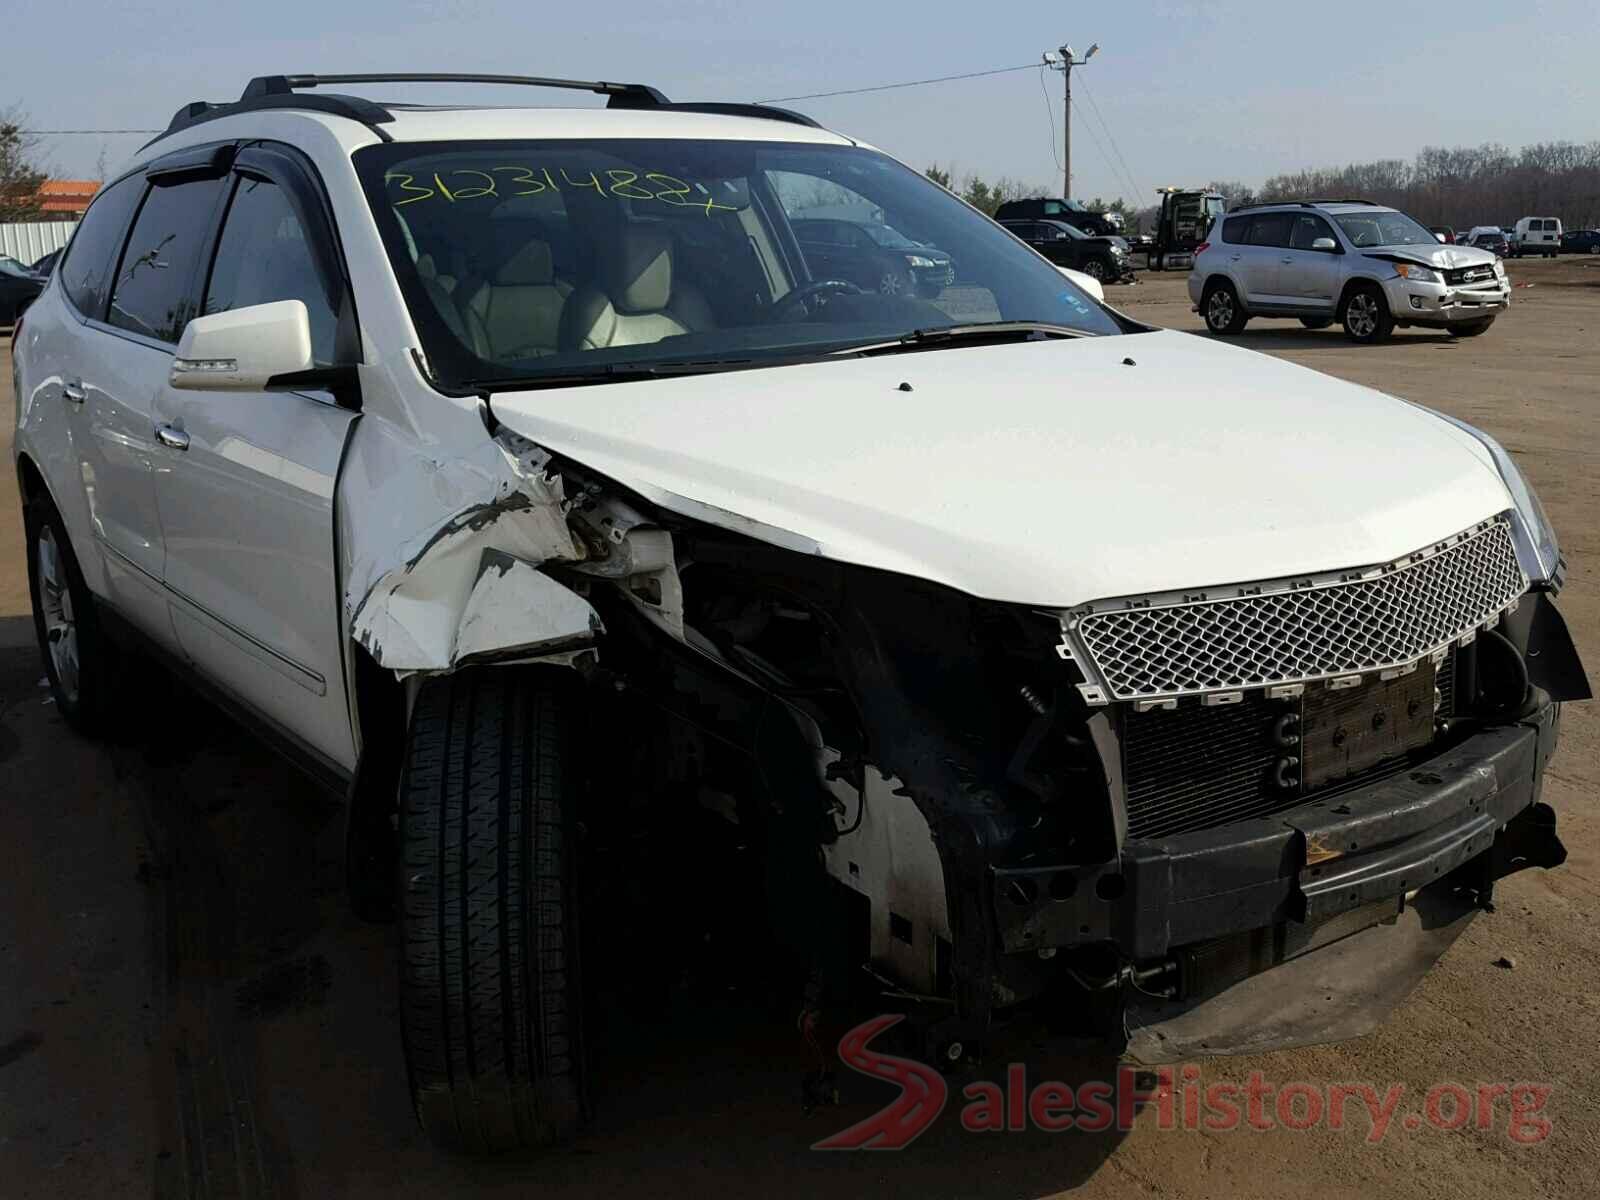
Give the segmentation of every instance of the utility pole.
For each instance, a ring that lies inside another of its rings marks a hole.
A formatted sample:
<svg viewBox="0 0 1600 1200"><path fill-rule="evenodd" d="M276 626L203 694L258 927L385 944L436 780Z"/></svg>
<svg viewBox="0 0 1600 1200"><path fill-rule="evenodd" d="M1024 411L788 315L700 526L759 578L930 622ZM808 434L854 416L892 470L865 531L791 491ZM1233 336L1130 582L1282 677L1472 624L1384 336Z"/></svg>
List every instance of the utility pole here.
<svg viewBox="0 0 1600 1200"><path fill-rule="evenodd" d="M1071 72L1074 67L1086 64L1099 50L1099 44L1095 42L1081 58L1077 57L1071 45L1063 45L1054 51L1047 51L1042 55L1044 63L1052 69L1062 72L1064 80L1063 123L1063 199L1072 200L1071 139Z"/></svg>

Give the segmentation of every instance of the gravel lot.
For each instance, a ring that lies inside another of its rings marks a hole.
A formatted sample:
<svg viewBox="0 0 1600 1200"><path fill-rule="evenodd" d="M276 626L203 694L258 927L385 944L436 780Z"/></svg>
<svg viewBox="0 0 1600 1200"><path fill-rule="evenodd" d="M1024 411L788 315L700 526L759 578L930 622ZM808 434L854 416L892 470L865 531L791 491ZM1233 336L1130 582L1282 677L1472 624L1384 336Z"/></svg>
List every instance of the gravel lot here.
<svg viewBox="0 0 1600 1200"><path fill-rule="evenodd" d="M1340 1046L1200 1064L1200 1081L1362 1082L1408 1089L1386 1138L1372 1146L1358 1105L1343 1132L1163 1132L1147 1110L1129 1136L1015 1134L988 1140L960 1132L952 1111L902 1155L812 1153L810 1143L873 1111L889 1092L850 1076L841 1109L803 1116L798 1081L810 1062L784 1016L740 999L687 998L649 1023L614 1025L600 1054L608 1092L595 1129L572 1151L482 1165L443 1157L423 1143L409 1112L398 1040L391 929L358 923L342 904L340 815L225 718L153 679L149 703L117 745L88 745L67 732L39 687L13 474L0 471L0 843L8 852L0 915L0 1190L5 1196L655 1196L840 1194L1029 1197L1053 1195L1498 1197L1579 1192L1600 1166L1600 1132L1590 1073L1600 1067L1600 821L1594 812L1600 723L1593 705L1571 705L1546 789L1572 857L1561 870L1517 874L1390 1023L1370 1037ZM1516 454L1556 522L1572 572L1561 605L1595 679L1600 650L1600 258L1513 263L1514 307L1485 337L1463 342L1412 329L1371 350L1285 322L1253 322L1242 344L1444 409L1488 429ZM1491 1129L1405 1128L1434 1083L1548 1083L1550 1137L1527 1147L1509 1139L1504 1107ZM1153 324L1198 331L1180 276L1111 289L1112 303ZM1029 1057L1030 1078L1087 1078L1107 1065ZM8 446L13 422L8 349L0 363L0 435Z"/></svg>

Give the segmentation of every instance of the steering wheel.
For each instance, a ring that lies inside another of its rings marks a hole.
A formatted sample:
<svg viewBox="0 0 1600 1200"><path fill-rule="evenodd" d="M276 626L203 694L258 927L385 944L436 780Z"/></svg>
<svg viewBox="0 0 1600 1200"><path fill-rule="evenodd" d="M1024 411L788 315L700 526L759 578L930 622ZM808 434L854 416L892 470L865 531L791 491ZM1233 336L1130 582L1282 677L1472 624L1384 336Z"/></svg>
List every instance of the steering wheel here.
<svg viewBox="0 0 1600 1200"><path fill-rule="evenodd" d="M840 279L825 279L812 282L793 290L775 304L769 314L768 320L774 322L792 319L797 311L807 317L820 310L825 303L824 297L834 294L853 295L863 294L863 289L848 281Z"/></svg>

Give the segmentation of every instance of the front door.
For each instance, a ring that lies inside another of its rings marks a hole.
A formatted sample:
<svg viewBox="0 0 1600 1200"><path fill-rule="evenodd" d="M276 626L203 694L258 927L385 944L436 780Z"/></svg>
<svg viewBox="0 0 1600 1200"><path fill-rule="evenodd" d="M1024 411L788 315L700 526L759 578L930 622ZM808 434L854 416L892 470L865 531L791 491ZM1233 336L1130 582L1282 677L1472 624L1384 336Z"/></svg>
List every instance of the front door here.
<svg viewBox="0 0 1600 1200"><path fill-rule="evenodd" d="M1311 214L1300 214L1293 217L1289 247L1281 263L1278 288L1284 297L1303 307L1333 312L1340 287L1342 257L1337 250L1338 243L1330 226L1322 217ZM1323 239L1332 240L1335 250L1313 249L1313 243Z"/></svg>
<svg viewBox="0 0 1600 1200"><path fill-rule="evenodd" d="M355 757L344 684L342 628L335 560L334 493L339 464L355 415L321 393L181 391L168 387L162 390L156 419L167 435L156 491L167 546L166 579L175 630L186 654L197 667L334 769L352 771ZM209 314L277 300L300 299L308 309L317 364L333 363L342 275L328 272L312 239L305 224L321 216L255 160L276 163L278 156L247 150L240 155L212 269L204 286L202 312Z"/></svg>

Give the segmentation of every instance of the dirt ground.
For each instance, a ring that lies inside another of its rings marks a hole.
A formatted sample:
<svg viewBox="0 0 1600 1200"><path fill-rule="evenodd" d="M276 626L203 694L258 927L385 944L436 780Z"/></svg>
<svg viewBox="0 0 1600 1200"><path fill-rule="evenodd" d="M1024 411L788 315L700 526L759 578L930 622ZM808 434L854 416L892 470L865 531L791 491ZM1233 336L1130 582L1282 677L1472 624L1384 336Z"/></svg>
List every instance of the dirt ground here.
<svg viewBox="0 0 1600 1200"><path fill-rule="evenodd" d="M158 682L127 735L112 745L89 745L69 733L48 701L32 639L14 478L0 470L0 1196L320 1197L817 1195L1045 1197L1050 1195L1507 1197L1581 1193L1600 1167L1600 1125L1591 1073L1600 1069L1600 819L1594 810L1600 721L1594 705L1570 705L1546 789L1571 857L1562 869L1519 873L1383 1029L1352 1044L1197 1064L1201 1081L1362 1082L1408 1089L1386 1138L1371 1146L1359 1106L1343 1131L1166 1131L1148 1108L1128 1135L963 1134L956 1120L959 1095L929 1134L902 1154L822 1154L809 1144L876 1110L891 1091L845 1072L843 1106L807 1116L798 1102L801 1074L812 1065L786 1016L740 997L690 992L648 1021L612 1023L599 1054L606 1090L594 1128L571 1150L481 1164L443 1156L424 1143L410 1114L398 1041L392 928L357 922L341 897L341 815L229 721ZM1371 350L1285 322L1253 322L1243 344L1455 413L1489 430L1510 448L1543 496L1572 568L1561 605L1595 680L1600 652L1600 258L1511 264L1515 305L1486 336L1467 342L1412 329ZM1511 1141L1504 1105L1489 1129L1407 1127L1435 1083L1547 1083L1549 1136L1533 1146ZM1181 276L1150 276L1110 296L1136 318L1197 331ZM1057 1059L1029 1054L1030 1079L1087 1079L1109 1065ZM13 417L8 360L0 363L0 436L9 447Z"/></svg>

